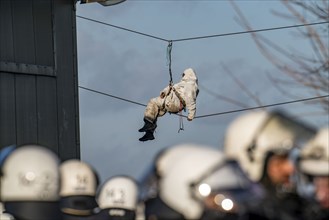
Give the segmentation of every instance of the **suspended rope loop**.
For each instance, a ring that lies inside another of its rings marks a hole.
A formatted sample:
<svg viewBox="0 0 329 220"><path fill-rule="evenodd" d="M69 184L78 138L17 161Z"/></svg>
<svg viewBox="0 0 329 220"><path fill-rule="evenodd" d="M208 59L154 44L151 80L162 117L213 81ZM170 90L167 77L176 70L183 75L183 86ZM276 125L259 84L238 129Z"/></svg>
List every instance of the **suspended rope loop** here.
<svg viewBox="0 0 329 220"><path fill-rule="evenodd" d="M179 128L178 133L183 130L184 130L183 118L182 115L183 117L182 113L182 109L179 113ZM182 102L180 105L181 105L181 110L183 107Z"/></svg>
<svg viewBox="0 0 329 220"><path fill-rule="evenodd" d="M171 64L171 57L172 45L172 41L170 41L172 40L168 41L167 54L167 64L169 67L169 72L170 78L169 85L172 85L173 83L172 75Z"/></svg>

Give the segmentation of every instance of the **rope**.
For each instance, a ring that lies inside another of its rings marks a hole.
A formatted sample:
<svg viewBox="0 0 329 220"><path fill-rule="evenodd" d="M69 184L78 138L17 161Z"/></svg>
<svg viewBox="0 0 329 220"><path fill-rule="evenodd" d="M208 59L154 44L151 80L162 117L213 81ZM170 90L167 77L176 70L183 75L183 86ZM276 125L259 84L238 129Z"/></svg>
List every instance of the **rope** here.
<svg viewBox="0 0 329 220"><path fill-rule="evenodd" d="M132 100L126 99L118 96L112 95L108 93L103 92L89 88L82 86L79 85L78 87L81 89L85 89L84 90L92 92L98 94L114 98L120 100L134 104L146 107L148 105L141 103L137 102Z"/></svg>
<svg viewBox="0 0 329 220"><path fill-rule="evenodd" d="M263 32L279 30L286 29L302 27L317 25L325 24L329 23L328 19L327 21L323 21L311 23L300 24L287 26L283 26L268 28L259 29L244 31L234 32L219 34L203 36L191 37L187 38L175 39L171 40L174 42L178 42L187 41L204 39L222 37L236 35L246 34L250 33Z"/></svg>
<svg viewBox="0 0 329 220"><path fill-rule="evenodd" d="M171 91L174 91L176 95L180 100L180 108L185 108L185 106L183 106L182 100L178 93L176 91L173 86L173 80L171 67L171 63L172 59L171 60L172 44L172 40L168 41L167 52L167 64L169 67L169 74L170 78L169 85L169 92L167 94L168 96ZM183 110L179 111L179 128L178 133L182 130L184 130L183 117L182 111Z"/></svg>
<svg viewBox="0 0 329 220"><path fill-rule="evenodd" d="M93 22L108 26L122 30L137 34L151 38L163 41L168 41L168 40L163 38L148 34L137 31L130 29L122 27L108 23L104 22L94 19L89 18L87 17L76 15L76 17L87 20Z"/></svg>
<svg viewBox="0 0 329 220"><path fill-rule="evenodd" d="M171 57L172 45L172 41L168 41L167 54L167 64L169 67L169 72L170 78L169 85L171 86L173 83L172 73L171 66Z"/></svg>
<svg viewBox="0 0 329 220"><path fill-rule="evenodd" d="M246 31L234 32L220 34L201 36L192 37L186 38L176 39L170 40L173 42L178 42L195 40L213 38L228 36L244 34L259 32L263 32L279 30L284 29L296 28L300 27L318 25L325 24L329 23L328 19L327 21L322 21L310 23L300 24L287 26L283 26L268 28L258 29ZM160 37L137 31L119 26L108 23L94 19L90 18L84 16L76 15L76 17L82 19L93 22L119 29L129 32L137 34L162 41L167 41L168 43L168 40Z"/></svg>
<svg viewBox="0 0 329 220"><path fill-rule="evenodd" d="M182 111L182 109L179 113L179 127L178 134L179 132L184 130L183 118L182 115L183 117ZM183 108L183 104L181 102L180 104L181 108Z"/></svg>
<svg viewBox="0 0 329 220"><path fill-rule="evenodd" d="M245 108L234 110L222 112L210 114L197 116L194 118L202 118L215 116L229 114L234 113L247 111L251 110L267 108L271 107L278 106L295 103L304 102L313 100L317 99L328 98L329 96L329 95L322 95L324 96L319 96L308 98L301 99L289 101L284 102L276 103L265 105L253 107Z"/></svg>
<svg viewBox="0 0 329 220"><path fill-rule="evenodd" d="M271 107L284 105L298 103L314 100L320 99L329 98L329 97L328 93L327 95L319 96L312 97L283 102L275 103L270 104L266 105L252 107L239 109L228 111L221 112L203 115L196 116L195 119L199 118L203 118L216 116L230 114L240 112L248 111L258 109L268 108ZM96 90L82 86L77 86L81 89L88 91L105 96L117 99L123 101L142 106L146 107L146 104L141 103L131 100L127 99L107 93ZM188 116L182 115L182 117L186 117Z"/></svg>

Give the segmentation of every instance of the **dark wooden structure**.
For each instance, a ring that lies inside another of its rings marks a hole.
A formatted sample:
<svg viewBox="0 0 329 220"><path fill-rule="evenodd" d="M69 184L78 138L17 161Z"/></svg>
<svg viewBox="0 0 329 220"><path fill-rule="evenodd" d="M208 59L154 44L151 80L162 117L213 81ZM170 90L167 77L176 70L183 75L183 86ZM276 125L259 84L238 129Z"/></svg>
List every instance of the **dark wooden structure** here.
<svg viewBox="0 0 329 220"><path fill-rule="evenodd" d="M61 159L80 158L79 131L78 89L77 70L76 25L75 0L0 0L0 148L14 144L19 145L29 143L35 143L43 145L53 150Z"/></svg>

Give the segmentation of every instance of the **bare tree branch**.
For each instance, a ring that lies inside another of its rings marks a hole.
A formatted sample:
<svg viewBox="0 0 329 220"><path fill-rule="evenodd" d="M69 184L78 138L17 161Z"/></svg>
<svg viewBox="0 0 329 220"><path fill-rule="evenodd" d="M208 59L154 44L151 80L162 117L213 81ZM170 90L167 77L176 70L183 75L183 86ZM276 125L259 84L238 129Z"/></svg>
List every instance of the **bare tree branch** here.
<svg viewBox="0 0 329 220"><path fill-rule="evenodd" d="M304 38L308 39L314 55L303 55L299 52L295 50L288 50L282 46L269 40L258 33L252 32L251 33L252 38L262 55L277 68L283 73L292 79L294 83L299 84L304 88L308 88L313 93L319 96L325 94L329 94L329 48L328 41L329 25L323 25L319 28L311 25L305 25L304 29L297 29L297 33ZM287 9L289 13L273 12L274 15L300 23L307 24L309 19L329 21L329 4L327 0L317 1L310 1L294 0L296 1L281 0L281 2ZM231 4L238 16L238 22L248 31L254 30L242 12L233 0L231 0ZM317 102L325 111L329 112L329 99L322 99ZM283 92L282 88L278 86L281 81L275 78L278 78L271 75L270 79L275 86ZM309 14L307 17L300 12L302 11Z"/></svg>
<svg viewBox="0 0 329 220"><path fill-rule="evenodd" d="M208 88L199 83L199 86L202 90L203 91L211 95L220 100L236 105L243 108L246 108L251 107L246 104L230 98L214 92Z"/></svg>
<svg viewBox="0 0 329 220"><path fill-rule="evenodd" d="M239 79L235 77L235 76L229 68L223 64L222 65L222 66L225 71L223 72L226 72L228 76L230 76L237 85L248 95L251 99L255 101L258 106L262 106L262 103L259 98L252 93Z"/></svg>

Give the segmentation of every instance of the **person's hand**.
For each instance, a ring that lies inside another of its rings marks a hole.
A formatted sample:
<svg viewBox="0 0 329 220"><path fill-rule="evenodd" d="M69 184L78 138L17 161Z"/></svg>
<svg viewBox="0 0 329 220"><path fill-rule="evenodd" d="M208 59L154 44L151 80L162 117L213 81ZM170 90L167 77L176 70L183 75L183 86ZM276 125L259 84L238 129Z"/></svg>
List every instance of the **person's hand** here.
<svg viewBox="0 0 329 220"><path fill-rule="evenodd" d="M187 118L188 121L192 121L194 119L190 118Z"/></svg>

